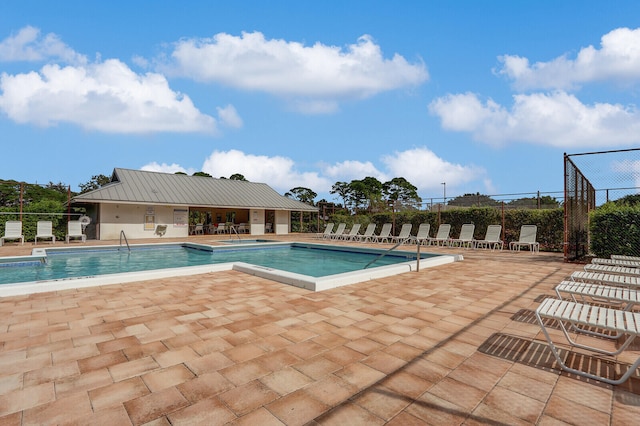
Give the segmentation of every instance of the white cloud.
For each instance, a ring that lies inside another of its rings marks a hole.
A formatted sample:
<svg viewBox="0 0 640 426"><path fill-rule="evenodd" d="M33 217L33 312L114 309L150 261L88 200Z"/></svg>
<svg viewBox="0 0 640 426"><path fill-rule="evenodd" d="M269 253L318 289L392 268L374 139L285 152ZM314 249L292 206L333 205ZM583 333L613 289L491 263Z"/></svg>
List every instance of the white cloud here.
<svg viewBox="0 0 640 426"><path fill-rule="evenodd" d="M317 172L300 172L295 169L294 161L290 158L279 156L272 157L260 155L247 154L241 151L232 149L228 151L215 151L203 162L202 171L210 174L215 177L228 177L237 173L242 174L248 181L266 183L282 194L295 187L305 187L318 191L314 188L328 188L331 184L324 178L319 176Z"/></svg>
<svg viewBox="0 0 640 426"><path fill-rule="evenodd" d="M472 165L464 165L449 162L439 157L433 152L425 147L418 147L384 156L381 161L386 167L389 175L395 177L403 177L419 189L421 193L430 192L432 193L442 186L442 182L446 182L447 187L451 189L463 186L475 181L482 181L486 184L485 178L486 172L483 168Z"/></svg>
<svg viewBox="0 0 640 426"><path fill-rule="evenodd" d="M175 163L169 164L164 163L160 164L156 162L151 162L141 167L141 170L146 171L158 172L167 173L172 173L174 174L178 172L187 173L185 174L191 175L197 171L194 169L187 169Z"/></svg>
<svg viewBox="0 0 640 426"><path fill-rule="evenodd" d="M8 37L0 42L0 61L45 61L51 59L62 61L66 63L79 65L86 64L87 60L84 55L79 54L62 42L58 36L51 33L42 37L39 29L31 26L25 26L16 34Z"/></svg>
<svg viewBox="0 0 640 426"><path fill-rule="evenodd" d="M512 80L515 87L520 90L535 89L571 89L578 85L589 82L602 81L611 81L617 83L636 83L640 81L640 29L618 28L604 35L601 39L600 49L590 46L581 49L574 59L570 59L567 54L546 62L537 62L531 65L527 58L515 55L505 55L498 58L502 65L496 72Z"/></svg>
<svg viewBox="0 0 640 426"><path fill-rule="evenodd" d="M171 75L182 76L205 82L214 82L250 91L261 91L287 99L307 113L319 113L335 111L337 100L366 98L382 92L421 84L428 79L428 73L423 62L412 64L398 54L389 59L384 58L380 48L369 36L361 36L356 43L343 48L317 43L311 46L279 39L266 40L262 33L254 32L237 37L222 32L208 39L188 39L177 42L170 56L172 62L158 66Z"/></svg>
<svg viewBox="0 0 640 426"><path fill-rule="evenodd" d="M240 128L243 126L243 122L241 118L238 114L235 108L231 105L227 105L227 106L223 108L219 107L217 109L220 123L233 128Z"/></svg>
<svg viewBox="0 0 640 426"><path fill-rule="evenodd" d="M439 117L443 128L449 130L470 133L474 139L497 145L513 141L521 141L563 148L614 147L640 142L640 115L635 107L616 104L600 103L585 105L572 95L559 91L548 94L515 95L513 105L510 110L490 100L484 103L474 94L470 93L444 96L435 100L429 106L430 112Z"/></svg>
<svg viewBox="0 0 640 426"><path fill-rule="evenodd" d="M125 64L115 59L84 66L72 66L46 65L38 72L11 75L4 73L0 75L0 109L11 119L19 123L31 123L46 127L60 123L72 123L88 130L96 130L109 133L188 132L216 132L216 122L214 118L199 111L193 104L189 97L171 90L165 77L157 73L136 74Z"/></svg>
<svg viewBox="0 0 640 426"><path fill-rule="evenodd" d="M628 181L636 187L634 188L640 188L640 161L636 160L619 160L610 162L610 167L612 171L616 174L616 181L617 183L621 181L624 182ZM636 190L635 192L640 192L640 191Z"/></svg>
<svg viewBox="0 0 640 426"><path fill-rule="evenodd" d="M348 160L323 167L323 173L329 178L334 179L334 181L342 181L349 182L353 180L359 180L368 177L374 177L383 182L388 180L388 178L384 173L380 171L369 161L365 162L354 160Z"/></svg>
<svg viewBox="0 0 640 426"><path fill-rule="evenodd" d="M293 188L298 186L310 188L318 193L320 198L327 197L333 184L339 181L349 182L370 176L384 182L396 177L403 177L418 188L420 193L432 193L440 190L442 182L447 182L447 187L453 191L457 188L476 182L484 186L486 190L494 190L484 168L471 165L465 165L448 162L424 147L389 154L380 159L386 170L381 171L371 162L348 160L329 165L321 165L319 171L299 171L293 159L285 157L247 154L239 150L215 151L206 159L202 167L203 171L215 177L229 177L233 174L240 173L249 181L266 183L283 194Z"/></svg>

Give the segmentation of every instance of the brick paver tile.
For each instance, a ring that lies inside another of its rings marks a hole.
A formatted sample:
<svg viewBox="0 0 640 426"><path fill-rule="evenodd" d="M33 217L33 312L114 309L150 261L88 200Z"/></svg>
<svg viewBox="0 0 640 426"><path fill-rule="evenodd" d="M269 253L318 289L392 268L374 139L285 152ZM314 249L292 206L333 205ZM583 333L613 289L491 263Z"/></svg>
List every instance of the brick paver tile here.
<svg viewBox="0 0 640 426"><path fill-rule="evenodd" d="M23 386L23 379L24 375L21 373L15 373L11 374L0 376L0 395L4 395L17 390L21 389Z"/></svg>
<svg viewBox="0 0 640 426"><path fill-rule="evenodd" d="M198 375L209 372L220 370L233 365L236 364L220 352L213 352L201 357L186 361L185 364L193 372Z"/></svg>
<svg viewBox="0 0 640 426"><path fill-rule="evenodd" d="M304 388L304 391L317 400L329 406L345 401L357 393L358 389L356 386L332 374L330 374Z"/></svg>
<svg viewBox="0 0 640 426"><path fill-rule="evenodd" d="M271 389L281 395L285 395L301 388L313 382L311 378L303 374L297 370L290 367L275 371L274 372L259 379L263 383Z"/></svg>
<svg viewBox="0 0 640 426"><path fill-rule="evenodd" d="M328 410L329 406L313 398L305 392L300 390L278 399L265 407L276 416L280 420L287 425L293 426L306 424Z"/></svg>
<svg viewBox="0 0 640 426"><path fill-rule="evenodd" d="M94 410L98 410L113 406L150 393L150 392L140 377L136 377L120 382L119 382L89 391L89 395Z"/></svg>
<svg viewBox="0 0 640 426"><path fill-rule="evenodd" d="M343 366L365 359L366 355L362 353L344 346L339 346L328 350L327 352L323 353L323 357Z"/></svg>
<svg viewBox="0 0 640 426"><path fill-rule="evenodd" d="M333 409L328 413L322 416L318 421L320 424L330 426L332 425L339 426L347 424L376 426L385 424L385 421L371 412L357 405L350 403L346 403L340 405Z"/></svg>
<svg viewBox="0 0 640 426"><path fill-rule="evenodd" d="M235 387L234 384L217 372L209 372L201 375L193 379L180 384L176 386L185 397L189 401L192 403L213 396L231 389Z"/></svg>
<svg viewBox="0 0 640 426"><path fill-rule="evenodd" d="M219 371L222 375L237 386L246 384L269 374L271 372L258 362L256 360L232 365Z"/></svg>
<svg viewBox="0 0 640 426"><path fill-rule="evenodd" d="M170 367L148 373L143 375L142 378L145 383L151 392L155 392L169 387L178 385L188 381L195 377L194 373L182 364L178 364Z"/></svg>
<svg viewBox="0 0 640 426"><path fill-rule="evenodd" d="M569 407L564 404L556 405L551 403L545 410L545 403L524 395L519 394L504 388L497 387L485 398L484 403L490 407L494 407L499 408L508 412L515 417L522 419L529 422L534 422L541 416L544 410L548 414L552 413L554 409L560 407L562 410ZM594 410L588 410L594 412L589 416L585 416L583 420L588 422L587 417L594 421L598 417ZM574 412L572 422L577 420L577 424L585 424L579 421L575 417L578 413ZM586 407L580 410L580 413L587 411ZM554 401L562 400L555 397ZM603 424L598 421L593 424ZM562 417L555 417L561 420ZM510 407L506 411L505 407Z"/></svg>
<svg viewBox="0 0 640 426"><path fill-rule="evenodd" d="M413 399L380 385L376 385L367 389L353 398L350 402L361 407L372 413L376 416L387 421L391 419L398 414L412 403Z"/></svg>
<svg viewBox="0 0 640 426"><path fill-rule="evenodd" d="M259 408L245 415L230 423L230 426L253 426L257 425L264 426L286 426L281 421L265 408Z"/></svg>
<svg viewBox="0 0 640 426"><path fill-rule="evenodd" d="M174 386L163 390L146 395L124 402L124 405L134 425L140 425L163 416L171 414L181 408L188 406L190 404Z"/></svg>
<svg viewBox="0 0 640 426"><path fill-rule="evenodd" d="M471 414L471 419L464 423L467 424L480 426L488 424L501 424L513 426L528 426L533 423L514 416L510 405L502 407L489 406L483 403L481 403ZM561 425L567 424L548 417L545 420L542 416L535 424L543 426L556 424Z"/></svg>
<svg viewBox="0 0 640 426"><path fill-rule="evenodd" d="M233 361L238 363L248 361L256 358L266 353L266 350L256 344L252 343L238 345L223 352L225 356Z"/></svg>
<svg viewBox="0 0 640 426"><path fill-rule="evenodd" d="M406 365L406 361L384 352L376 352L361 361L364 364L375 369L387 374L391 373Z"/></svg>
<svg viewBox="0 0 640 426"><path fill-rule="evenodd" d="M126 337L118 338L111 340L96 343L97 348L101 353L105 353L117 351L125 349L129 347L141 344L136 336L128 336Z"/></svg>
<svg viewBox="0 0 640 426"><path fill-rule="evenodd" d="M310 377L314 379L319 379L342 368L340 364L334 362L322 356L318 356L314 358L294 364L293 367Z"/></svg>
<svg viewBox="0 0 640 426"><path fill-rule="evenodd" d="M153 355L153 357L158 364L162 367L167 367L178 364L182 363L186 363L192 360L198 359L199 355L195 351L189 347L184 347L180 349L174 349L167 351L158 353Z"/></svg>
<svg viewBox="0 0 640 426"><path fill-rule="evenodd" d="M27 372L24 376L24 386L27 387L62 379L66 377L78 375L80 371L78 367L78 363L74 361L70 361L56 366L49 366L39 369Z"/></svg>
<svg viewBox="0 0 640 426"><path fill-rule="evenodd" d="M142 358L148 356L155 356L161 353L169 350L163 343L159 341L144 343L139 345L133 346L123 349L123 351L128 360L132 360Z"/></svg>
<svg viewBox="0 0 640 426"><path fill-rule="evenodd" d="M86 392L95 389L107 386L113 383L113 379L106 368L99 370L95 370L77 375L68 377L55 381L56 398L62 398L70 394L78 392Z"/></svg>
<svg viewBox="0 0 640 426"><path fill-rule="evenodd" d="M127 362L128 360L122 351L117 351L113 352L110 352L78 360L77 362L80 372L84 373L99 369L101 369L115 365Z"/></svg>
<svg viewBox="0 0 640 426"><path fill-rule="evenodd" d="M196 403L169 414L168 417L172 425L199 426L197 425L208 426L224 425L237 418L234 413L230 410L218 399L212 398L203 399Z"/></svg>
<svg viewBox="0 0 640 426"><path fill-rule="evenodd" d="M24 424L56 424L73 423L91 415L93 413L90 401L86 392L80 392L66 398L58 399L49 403L45 404L29 409L24 412L23 421Z"/></svg>
<svg viewBox="0 0 640 426"><path fill-rule="evenodd" d="M403 370L400 370L385 378L381 382L381 386L384 386L389 391L397 393L397 398L402 396L407 398L414 399L418 397L433 386L433 383L420 377L407 372Z"/></svg>
<svg viewBox="0 0 640 426"><path fill-rule="evenodd" d="M139 376L143 374L160 368L160 366L151 356L146 357L111 366L107 368L116 382L128 379L132 377Z"/></svg>
<svg viewBox="0 0 640 426"><path fill-rule="evenodd" d="M109 407L95 411L83 418L79 419L75 424L80 425L103 426L131 426L132 424L130 418L123 405L119 403L119 405Z"/></svg>
<svg viewBox="0 0 640 426"><path fill-rule="evenodd" d="M28 387L14 391L4 395L0 395L0 416L2 416L31 408L51 402L55 399L55 394L53 382L50 382Z"/></svg>
<svg viewBox="0 0 640 426"><path fill-rule="evenodd" d="M346 366L342 369L334 373L337 376L354 385L360 389L362 389L372 384L385 377L385 374L377 370L360 363L354 363Z"/></svg>
<svg viewBox="0 0 640 426"><path fill-rule="evenodd" d="M237 387L218 395L221 400L230 407L237 416L241 416L269 403L278 398L278 394L257 380L253 381Z"/></svg>

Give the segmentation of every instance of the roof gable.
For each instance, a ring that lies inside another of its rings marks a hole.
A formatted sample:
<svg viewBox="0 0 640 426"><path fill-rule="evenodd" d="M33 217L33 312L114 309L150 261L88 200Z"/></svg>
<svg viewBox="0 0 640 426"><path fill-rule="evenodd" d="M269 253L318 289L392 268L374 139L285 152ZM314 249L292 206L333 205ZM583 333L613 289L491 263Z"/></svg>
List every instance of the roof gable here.
<svg viewBox="0 0 640 426"><path fill-rule="evenodd" d="M233 208L253 208L300 211L317 211L316 207L285 197L263 183L185 175L116 168L113 173L111 182L98 189L74 197L72 202L90 202L156 204L163 204L206 207L211 206Z"/></svg>

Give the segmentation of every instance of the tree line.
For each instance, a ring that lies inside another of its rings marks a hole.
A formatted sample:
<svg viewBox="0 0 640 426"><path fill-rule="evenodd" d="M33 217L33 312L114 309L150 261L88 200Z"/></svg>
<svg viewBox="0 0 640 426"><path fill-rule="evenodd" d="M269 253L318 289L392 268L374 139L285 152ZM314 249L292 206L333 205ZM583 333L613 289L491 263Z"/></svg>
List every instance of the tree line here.
<svg viewBox="0 0 640 426"><path fill-rule="evenodd" d="M330 193L337 196L339 203L330 202L325 199L316 201L318 194L310 188L297 186L287 191L284 196L333 212L340 210L355 214L360 212L375 213L387 211L420 210L422 200L417 191L417 187L401 176L383 183L373 176L348 182L340 181L333 184ZM57 203L61 206L71 197L97 189L110 182L110 176L99 174L91 177L87 182L79 184L80 192L71 191L68 185L62 183L28 184L10 180L0 180L0 208L13 208L38 202L47 201ZM501 206L503 202L479 193L473 194L469 193L446 200L445 204L452 207L490 207ZM561 206L561 202L548 195L533 197L522 197L503 203L509 207L523 207L556 208ZM248 181L242 174L234 173L228 179L233 180ZM194 172L192 176L214 177L206 172ZM175 174L187 174L182 171Z"/></svg>

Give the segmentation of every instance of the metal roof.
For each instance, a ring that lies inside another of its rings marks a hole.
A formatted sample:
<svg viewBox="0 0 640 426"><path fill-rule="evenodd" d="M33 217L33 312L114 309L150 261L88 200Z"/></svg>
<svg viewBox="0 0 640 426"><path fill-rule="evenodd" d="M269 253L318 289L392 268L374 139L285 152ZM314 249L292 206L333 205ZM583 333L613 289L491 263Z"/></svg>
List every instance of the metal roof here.
<svg viewBox="0 0 640 426"><path fill-rule="evenodd" d="M200 207L247 208L299 211L310 211L317 212L318 208L281 195L266 184L244 181L178 174L173 174L116 168L113 173L111 182L98 189L73 197L72 202L161 204Z"/></svg>

